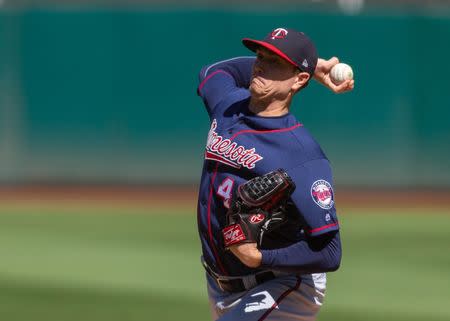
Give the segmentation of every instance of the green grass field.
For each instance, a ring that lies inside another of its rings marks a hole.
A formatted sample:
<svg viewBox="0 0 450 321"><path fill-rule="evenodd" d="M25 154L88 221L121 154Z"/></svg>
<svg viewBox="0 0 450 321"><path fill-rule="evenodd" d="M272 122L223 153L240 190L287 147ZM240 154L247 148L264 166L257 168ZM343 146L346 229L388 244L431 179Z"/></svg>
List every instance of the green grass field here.
<svg viewBox="0 0 450 321"><path fill-rule="evenodd" d="M194 212L185 213L156 210L96 209L83 208L58 210L54 209L29 210L0 208L0 321L7 321L76 321L210 320L202 268L199 262L200 251ZM341 217L344 256L340 271L329 275L327 299L318 320L343 321L424 321L450 321L450 211L416 211L412 214L398 210L366 210L347 210Z"/></svg>

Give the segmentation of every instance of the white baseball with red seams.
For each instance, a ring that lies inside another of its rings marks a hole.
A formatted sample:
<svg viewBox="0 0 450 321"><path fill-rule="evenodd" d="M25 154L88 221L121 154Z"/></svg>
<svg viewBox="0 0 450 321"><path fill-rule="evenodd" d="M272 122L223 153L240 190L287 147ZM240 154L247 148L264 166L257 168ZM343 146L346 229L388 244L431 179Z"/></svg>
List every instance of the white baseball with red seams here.
<svg viewBox="0 0 450 321"><path fill-rule="evenodd" d="M337 85L338 85L345 81L345 80L349 80L353 79L354 74L352 69L348 64L342 63L338 63L331 69L330 73L330 77L333 83Z"/></svg>

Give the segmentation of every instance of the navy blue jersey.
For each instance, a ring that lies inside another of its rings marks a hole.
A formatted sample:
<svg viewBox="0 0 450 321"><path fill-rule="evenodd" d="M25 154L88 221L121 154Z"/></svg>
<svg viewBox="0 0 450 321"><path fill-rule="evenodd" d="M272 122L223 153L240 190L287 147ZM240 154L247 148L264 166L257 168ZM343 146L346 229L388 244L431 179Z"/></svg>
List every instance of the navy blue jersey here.
<svg viewBox="0 0 450 321"><path fill-rule="evenodd" d="M252 178L279 168L285 169L296 184L296 188L288 203L288 223L283 228L281 233L274 233L268 237L262 245L263 263L273 267L283 261L276 258L287 253L276 250L282 248L295 256L295 244L308 238L312 238L339 229L334 202L333 181L329 162L319 145L304 126L290 113L276 117L263 117L253 114L249 109L250 94L248 90L254 57L242 57L228 60L203 68L200 73L200 84L197 91L205 104L210 120L210 128L207 138L203 169L199 192L198 211L198 223L204 260L218 273L226 275L244 275L254 271L241 263L232 253L224 250L221 230L226 224L226 213L238 185Z"/></svg>

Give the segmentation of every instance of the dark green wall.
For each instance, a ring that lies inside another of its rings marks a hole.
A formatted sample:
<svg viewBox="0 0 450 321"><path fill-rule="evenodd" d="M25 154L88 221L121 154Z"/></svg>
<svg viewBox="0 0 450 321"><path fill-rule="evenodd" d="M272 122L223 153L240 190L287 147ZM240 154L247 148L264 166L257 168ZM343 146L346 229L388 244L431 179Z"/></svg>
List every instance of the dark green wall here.
<svg viewBox="0 0 450 321"><path fill-rule="evenodd" d="M357 16L304 12L197 11L173 10L122 11L116 10L78 11L35 10L0 14L0 70L1 76L0 137L0 181L54 180L160 182L167 177L170 182L195 182L200 172L202 153L208 128L208 119L196 94L197 74L202 65L234 56L251 54L239 43L242 37L262 37L274 27L287 26L303 30L314 39L322 57L337 56L354 67L356 81L355 91L345 95L335 95L315 83L297 97L292 110L321 143L332 162L337 183L351 185L405 185L450 186L450 151L450 86L448 82L450 49L450 17L388 15L376 14Z"/></svg>

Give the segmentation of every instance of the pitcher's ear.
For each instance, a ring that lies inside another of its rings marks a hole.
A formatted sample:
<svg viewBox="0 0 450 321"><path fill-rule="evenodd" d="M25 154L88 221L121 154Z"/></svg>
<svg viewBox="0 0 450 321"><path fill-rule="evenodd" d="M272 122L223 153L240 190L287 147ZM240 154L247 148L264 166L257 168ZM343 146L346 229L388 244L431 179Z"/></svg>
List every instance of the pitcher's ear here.
<svg viewBox="0 0 450 321"><path fill-rule="evenodd" d="M310 78L310 77L309 73L305 72L299 72L296 77L294 84L293 83L292 88L294 92L298 92L303 86L304 88L306 83L307 84Z"/></svg>

